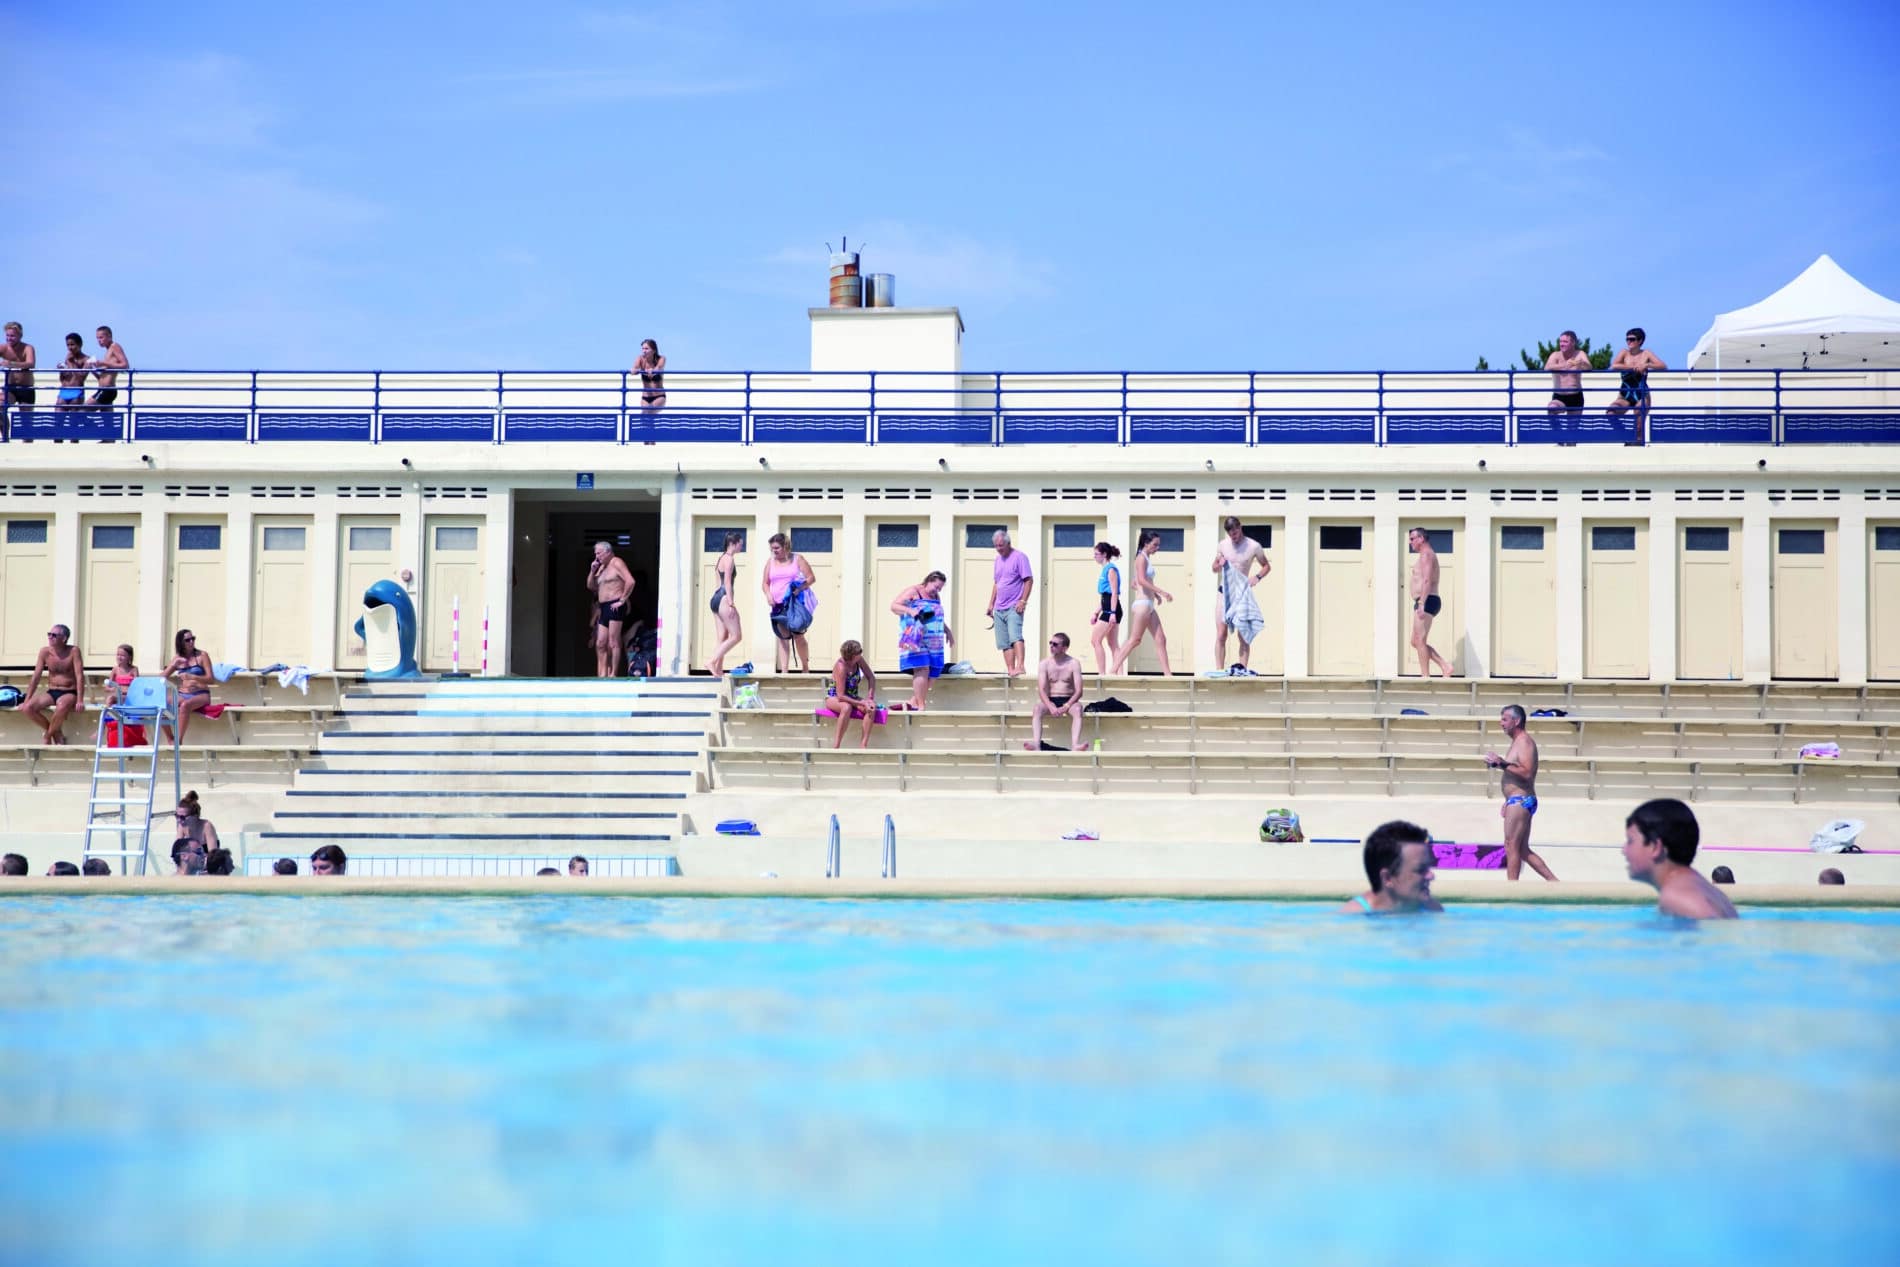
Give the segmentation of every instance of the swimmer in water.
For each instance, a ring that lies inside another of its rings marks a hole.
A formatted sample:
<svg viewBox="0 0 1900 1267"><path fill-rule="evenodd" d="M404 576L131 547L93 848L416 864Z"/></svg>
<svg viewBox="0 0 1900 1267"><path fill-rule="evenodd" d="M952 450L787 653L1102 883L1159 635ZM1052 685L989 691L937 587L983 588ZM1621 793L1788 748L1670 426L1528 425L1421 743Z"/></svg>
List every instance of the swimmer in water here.
<svg viewBox="0 0 1900 1267"><path fill-rule="evenodd" d="M1340 913L1369 915L1435 913L1444 910L1430 892L1435 870L1435 856L1428 831L1410 822L1396 820L1377 826L1364 842L1363 862L1370 886L1369 891L1351 899L1340 908Z"/></svg>
<svg viewBox="0 0 1900 1267"><path fill-rule="evenodd" d="M1658 912L1687 919L1735 919L1739 914L1726 896L1691 866L1699 844L1699 825L1691 809L1678 799L1658 798L1641 804L1627 817L1624 851L1629 877L1658 889Z"/></svg>

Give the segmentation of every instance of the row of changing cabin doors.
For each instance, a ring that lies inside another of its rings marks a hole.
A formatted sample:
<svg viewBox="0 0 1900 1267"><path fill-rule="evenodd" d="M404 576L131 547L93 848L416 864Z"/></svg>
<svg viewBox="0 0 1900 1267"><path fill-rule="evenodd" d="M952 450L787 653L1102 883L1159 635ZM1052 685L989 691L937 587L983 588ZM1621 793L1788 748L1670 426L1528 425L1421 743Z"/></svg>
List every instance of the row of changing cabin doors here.
<svg viewBox="0 0 1900 1267"><path fill-rule="evenodd" d="M1646 678L1650 670L1650 544L1646 523L1587 523L1584 528L1584 676L1595 678ZM1742 675L1742 530L1739 521L1677 525L1678 678L1732 681ZM1556 677L1558 630L1556 528L1553 522L1502 522L1492 527L1492 675L1500 677ZM1778 522L1773 527L1773 674L1780 678L1828 679L1838 676L1836 530L1833 524ZM1320 676L1371 677L1374 568L1370 520L1312 523L1311 673ZM1035 562L1042 636L1061 628L1090 666L1088 613L1097 605L1093 547L1106 531L1104 521L1050 515ZM928 520L895 517L866 522L863 629L857 630L875 669L895 669L898 622L888 609L894 596L932 570ZM1209 569L1214 539L1196 547L1191 520L1159 518L1140 522L1163 533L1155 579L1177 600L1162 609L1177 673L1205 661L1197 606L1218 602L1218 584ZM994 530L1017 527L1012 519L959 519L949 595L957 658L969 659L980 672L1001 671L1001 661L983 613L991 587ZM789 518L777 524L813 568L819 605L808 639L816 668L827 669L841 640L842 520ZM695 663L704 663L718 635L707 604L717 583L714 567L729 529L747 534L738 586L743 614L763 613L757 570L768 556L747 519L697 520L700 553L693 604ZM1870 678L1900 680L1900 524L1869 528ZM1468 535L1460 523L1423 520L1440 557L1442 607L1431 640L1462 676L1467 670L1463 559ZM1284 610L1280 520L1248 525L1276 567L1255 592L1269 620L1251 661L1260 673L1284 673L1283 630L1271 615ZM1135 672L1159 671L1150 643L1144 643L1131 666ZM1399 644L1409 640L1410 602L1401 600ZM1407 553L1393 582L1403 594L1412 557ZM1122 571L1126 606L1128 546L1123 544ZM1405 673L1417 672L1408 648Z"/></svg>
<svg viewBox="0 0 1900 1267"><path fill-rule="evenodd" d="M334 638L331 652L339 669L364 668L364 647L352 632L364 588L399 572L399 518L392 515L347 515L337 518L337 601L333 617L317 613L315 520L312 516L256 515L251 519L250 642L248 649L224 646L230 586L227 520L219 516L172 516L168 519L164 602L166 645L140 646L142 518L128 515L85 515L81 520L78 612L71 618L52 612L53 568L50 517L5 517L0 543L0 664L29 665L44 642L49 620L70 620L86 663L95 668L110 667L118 644L133 643L142 671L155 672L154 657L169 657L171 631L190 628L215 660L243 660L250 665L315 663L319 638ZM477 516L427 516L425 524L424 669L450 668L451 606L459 594L463 612L463 667L478 667L479 612L485 599L485 520Z"/></svg>

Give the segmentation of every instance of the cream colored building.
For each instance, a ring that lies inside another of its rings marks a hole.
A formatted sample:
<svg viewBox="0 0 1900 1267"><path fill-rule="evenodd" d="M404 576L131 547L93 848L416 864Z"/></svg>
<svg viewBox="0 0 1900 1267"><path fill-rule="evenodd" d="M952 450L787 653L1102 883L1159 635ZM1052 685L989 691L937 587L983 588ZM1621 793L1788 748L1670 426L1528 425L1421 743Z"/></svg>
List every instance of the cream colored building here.
<svg viewBox="0 0 1900 1267"><path fill-rule="evenodd" d="M785 530L819 577L813 658L827 665L839 639L863 638L880 667L895 664L894 594L932 569L946 572L958 653L984 671L1001 665L984 620L994 528L1007 527L1038 575L1025 635L1033 648L1060 628L1086 652L1098 539L1128 550L1145 527L1164 533L1156 579L1177 598L1161 608L1177 673L1211 668L1217 620L1212 562L1224 515L1238 514L1267 548L1274 573L1257 592L1269 622L1252 661L1265 674L1367 678L1408 674L1405 530L1422 525L1439 544L1444 605L1433 642L1468 677L1900 681L1900 446L1791 443L1800 408L1847 409L1891 422L1900 399L1890 373L1836 376L1830 397L1762 374L1657 378L1659 439L1670 389L1727 428L1728 443L1696 443L1693 424L1648 448L1533 443L1549 387L1546 375L990 375L964 371L954 308L813 312L812 374L669 375L666 411L645 416L621 375L263 375L151 375L131 391L129 444L8 446L0 491L0 667L30 664L50 621L66 621L95 666L128 641L145 665L167 656L175 629L189 625L216 660L348 669L363 662L351 628L367 583L406 575L421 615L423 666L481 671L501 674L588 674L586 560L592 540L611 539L639 577L635 609L659 624L661 672L688 672L707 653L712 560L728 528L748 534L738 585L751 660L769 667L773 653L759 577L766 535ZM359 416L366 433L358 442L267 438L278 417ZM209 408L256 442L164 438ZM1590 417L1612 398L1613 376L1591 376ZM1327 426L1366 429L1364 442L1315 443ZM602 440L570 443L564 437L580 418ZM420 421L460 419L436 439Z"/></svg>

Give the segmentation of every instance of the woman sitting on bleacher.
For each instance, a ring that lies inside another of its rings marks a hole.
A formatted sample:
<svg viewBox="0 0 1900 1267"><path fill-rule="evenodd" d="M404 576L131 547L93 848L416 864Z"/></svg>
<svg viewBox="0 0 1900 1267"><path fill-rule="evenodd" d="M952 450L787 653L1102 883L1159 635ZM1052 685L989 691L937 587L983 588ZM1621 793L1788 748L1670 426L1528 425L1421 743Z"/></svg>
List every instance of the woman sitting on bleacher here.
<svg viewBox="0 0 1900 1267"><path fill-rule="evenodd" d="M179 630L175 635L175 657L166 668L164 676L178 682L178 741L181 745L192 714L205 711L211 702L210 688L214 679L212 661L208 654L197 647L194 634L188 630ZM161 725L161 737L168 735L170 727Z"/></svg>

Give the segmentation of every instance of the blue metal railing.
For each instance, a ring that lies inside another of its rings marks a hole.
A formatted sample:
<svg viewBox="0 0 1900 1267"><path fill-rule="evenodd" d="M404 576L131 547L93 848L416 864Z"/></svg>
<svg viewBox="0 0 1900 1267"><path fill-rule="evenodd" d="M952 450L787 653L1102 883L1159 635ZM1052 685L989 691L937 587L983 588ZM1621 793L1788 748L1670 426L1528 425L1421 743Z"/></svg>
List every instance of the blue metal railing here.
<svg viewBox="0 0 1900 1267"><path fill-rule="evenodd" d="M1052 444L1146 446L1627 444L1639 441L1637 411L1616 409L1618 374L1596 371L1583 375L1584 408L1554 407L1548 372L1076 372L1024 373L755 371L667 373L664 402L648 405L632 372L404 372L178 371L125 369L111 407L60 406L54 370L37 374L35 401L9 400L10 438L139 441L472 443L985 445ZM1900 370L1670 371L1651 375L1647 430L1651 443L1900 444Z"/></svg>

